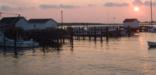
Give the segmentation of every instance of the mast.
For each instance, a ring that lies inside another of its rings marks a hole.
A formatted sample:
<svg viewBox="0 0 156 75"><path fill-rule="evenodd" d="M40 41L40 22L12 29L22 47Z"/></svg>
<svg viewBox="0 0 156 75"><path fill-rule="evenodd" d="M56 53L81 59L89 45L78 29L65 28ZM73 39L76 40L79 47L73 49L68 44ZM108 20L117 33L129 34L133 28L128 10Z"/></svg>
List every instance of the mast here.
<svg viewBox="0 0 156 75"><path fill-rule="evenodd" d="M0 12L0 19L2 15L2 12Z"/></svg>
<svg viewBox="0 0 156 75"><path fill-rule="evenodd" d="M151 12L150 10L151 14L150 12L151 18L151 22L150 22L152 27L153 23L153 4L152 0L150 0L150 8Z"/></svg>

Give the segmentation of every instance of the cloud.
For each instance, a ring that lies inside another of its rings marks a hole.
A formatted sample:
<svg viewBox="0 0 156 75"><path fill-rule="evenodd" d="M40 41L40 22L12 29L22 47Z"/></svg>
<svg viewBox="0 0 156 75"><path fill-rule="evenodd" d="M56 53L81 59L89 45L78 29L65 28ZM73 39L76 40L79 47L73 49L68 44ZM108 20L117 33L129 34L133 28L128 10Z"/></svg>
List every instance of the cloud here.
<svg viewBox="0 0 156 75"><path fill-rule="evenodd" d="M134 5L141 6L139 5L144 5L144 3L140 0L135 0L131 3Z"/></svg>
<svg viewBox="0 0 156 75"><path fill-rule="evenodd" d="M58 5L52 4L41 4L39 7L43 9L47 9L56 8L56 9L63 8L67 9L76 8L80 6L70 5L66 5L62 4Z"/></svg>
<svg viewBox="0 0 156 75"><path fill-rule="evenodd" d="M129 3L118 3L112 2L108 2L104 4L104 6L109 7L125 7L129 5ZM140 0L133 0L131 3L136 6L150 6L150 1L146 1L144 2ZM156 2L153 2L153 6L156 6Z"/></svg>
<svg viewBox="0 0 156 75"><path fill-rule="evenodd" d="M19 6L7 5L0 5L0 10L3 11L8 11L21 10L28 10L36 8L34 7L29 7L23 6Z"/></svg>
<svg viewBox="0 0 156 75"><path fill-rule="evenodd" d="M0 8L1 11L7 11L12 9L12 7L7 5L1 5Z"/></svg>
<svg viewBox="0 0 156 75"><path fill-rule="evenodd" d="M109 7L125 7L129 5L128 3L116 3L112 2L108 2L104 4L104 6Z"/></svg>
<svg viewBox="0 0 156 75"><path fill-rule="evenodd" d="M145 0L144 5L149 6L150 6L150 1L146 1ZM153 6L156 6L156 2L152 2Z"/></svg>
<svg viewBox="0 0 156 75"><path fill-rule="evenodd" d="M143 2L140 0L135 0L131 3L134 5L141 6L142 5L146 6L150 6L150 1L147 1ZM156 2L152 2L153 6L156 6Z"/></svg>
<svg viewBox="0 0 156 75"><path fill-rule="evenodd" d="M94 4L88 4L88 7L96 7L98 5Z"/></svg>

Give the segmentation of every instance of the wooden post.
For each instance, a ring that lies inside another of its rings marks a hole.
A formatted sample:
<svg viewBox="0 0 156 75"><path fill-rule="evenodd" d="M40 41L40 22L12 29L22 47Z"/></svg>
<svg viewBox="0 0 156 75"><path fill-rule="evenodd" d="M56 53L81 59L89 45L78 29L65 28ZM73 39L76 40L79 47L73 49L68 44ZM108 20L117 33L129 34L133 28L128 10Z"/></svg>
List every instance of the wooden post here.
<svg viewBox="0 0 156 75"><path fill-rule="evenodd" d="M129 38L131 35L131 29L128 25L127 32Z"/></svg>
<svg viewBox="0 0 156 75"><path fill-rule="evenodd" d="M87 34L89 38L89 42L91 39L91 35L92 31L90 30L88 30Z"/></svg>
<svg viewBox="0 0 156 75"><path fill-rule="evenodd" d="M103 41L103 31L101 27L100 29L100 37L102 43Z"/></svg>
<svg viewBox="0 0 156 75"><path fill-rule="evenodd" d="M83 40L85 40L86 30L83 28L82 32L83 32L82 36L83 34Z"/></svg>
<svg viewBox="0 0 156 75"><path fill-rule="evenodd" d="M80 26L78 29L78 33L77 34L78 40L80 40L80 32L81 34L80 30Z"/></svg>
<svg viewBox="0 0 156 75"><path fill-rule="evenodd" d="M71 26L69 29L68 27L69 39L70 45L73 45L73 39L74 41L73 36L74 36L73 33L73 28Z"/></svg>
<svg viewBox="0 0 156 75"><path fill-rule="evenodd" d="M120 33L118 25L116 29L117 33L117 37L121 36Z"/></svg>
<svg viewBox="0 0 156 75"><path fill-rule="evenodd" d="M46 46L42 47L43 54L44 56L46 52L45 47Z"/></svg>
<svg viewBox="0 0 156 75"><path fill-rule="evenodd" d="M96 28L95 26L94 28L94 41L98 40L97 39Z"/></svg>
<svg viewBox="0 0 156 75"><path fill-rule="evenodd" d="M70 44L72 48L73 46L73 39L74 41L73 36L73 28L71 28L70 31Z"/></svg>
<svg viewBox="0 0 156 75"><path fill-rule="evenodd" d="M5 33L5 29L3 29L3 42L4 50L6 50L6 41L5 37L6 37Z"/></svg>
<svg viewBox="0 0 156 75"><path fill-rule="evenodd" d="M3 55L6 55L6 44L5 33L5 29L3 27L3 49L4 47L3 51Z"/></svg>
<svg viewBox="0 0 156 75"><path fill-rule="evenodd" d="M17 48L17 39L18 33L15 29L15 33L14 44L14 53L16 57L18 55Z"/></svg>
<svg viewBox="0 0 156 75"><path fill-rule="evenodd" d="M63 44L65 44L65 33L62 31L65 31L65 29L62 29L61 33L63 34L62 39Z"/></svg>
<svg viewBox="0 0 156 75"><path fill-rule="evenodd" d="M33 42L33 48L32 46L33 54L36 52L35 49L35 44ZM34 39L31 40L34 42Z"/></svg>
<svg viewBox="0 0 156 75"><path fill-rule="evenodd" d="M106 40L108 43L109 39L109 27L106 27Z"/></svg>

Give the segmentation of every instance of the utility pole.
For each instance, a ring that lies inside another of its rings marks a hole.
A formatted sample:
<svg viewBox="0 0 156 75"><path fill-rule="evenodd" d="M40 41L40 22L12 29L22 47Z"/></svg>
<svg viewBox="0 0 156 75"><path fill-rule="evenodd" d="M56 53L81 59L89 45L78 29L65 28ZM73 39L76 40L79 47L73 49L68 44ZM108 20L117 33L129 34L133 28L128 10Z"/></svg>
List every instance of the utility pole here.
<svg viewBox="0 0 156 75"><path fill-rule="evenodd" d="M63 18L64 20L63 14L64 16L63 10L61 10L61 23L63 23Z"/></svg>
<svg viewBox="0 0 156 75"><path fill-rule="evenodd" d="M61 28L63 28L64 17L64 13L62 9L61 10Z"/></svg>

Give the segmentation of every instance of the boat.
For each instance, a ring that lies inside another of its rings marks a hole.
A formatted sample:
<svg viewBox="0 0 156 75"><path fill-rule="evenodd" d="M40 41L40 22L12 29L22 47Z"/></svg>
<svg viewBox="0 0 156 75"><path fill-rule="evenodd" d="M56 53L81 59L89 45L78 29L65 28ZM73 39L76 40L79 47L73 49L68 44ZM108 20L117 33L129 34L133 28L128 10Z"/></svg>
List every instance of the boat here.
<svg viewBox="0 0 156 75"><path fill-rule="evenodd" d="M151 14L150 13L151 17L150 15L151 19L151 22L150 23L152 27L152 29L151 27L152 32L156 30L154 29L153 24L153 9L152 4L153 6L152 0L150 0L150 2ZM148 41L148 44L149 48L156 48L156 42L152 41L154 42L150 41Z"/></svg>
<svg viewBox="0 0 156 75"><path fill-rule="evenodd" d="M29 40L25 40L19 39L15 41L12 39L10 39L4 36L4 34L0 32L0 47L5 47L3 46L8 47L12 47L23 48L27 48L38 47L39 45L39 43L35 42L31 39Z"/></svg>
<svg viewBox="0 0 156 75"><path fill-rule="evenodd" d="M5 39L5 43L4 41L0 41L0 46L2 47L6 46L7 47L14 47L21 48L25 48L38 47L40 45L38 43L31 40L17 40L15 43L14 40L8 39L9 40Z"/></svg>
<svg viewBox="0 0 156 75"><path fill-rule="evenodd" d="M154 42L148 41L148 44L149 48L156 48L156 42Z"/></svg>

